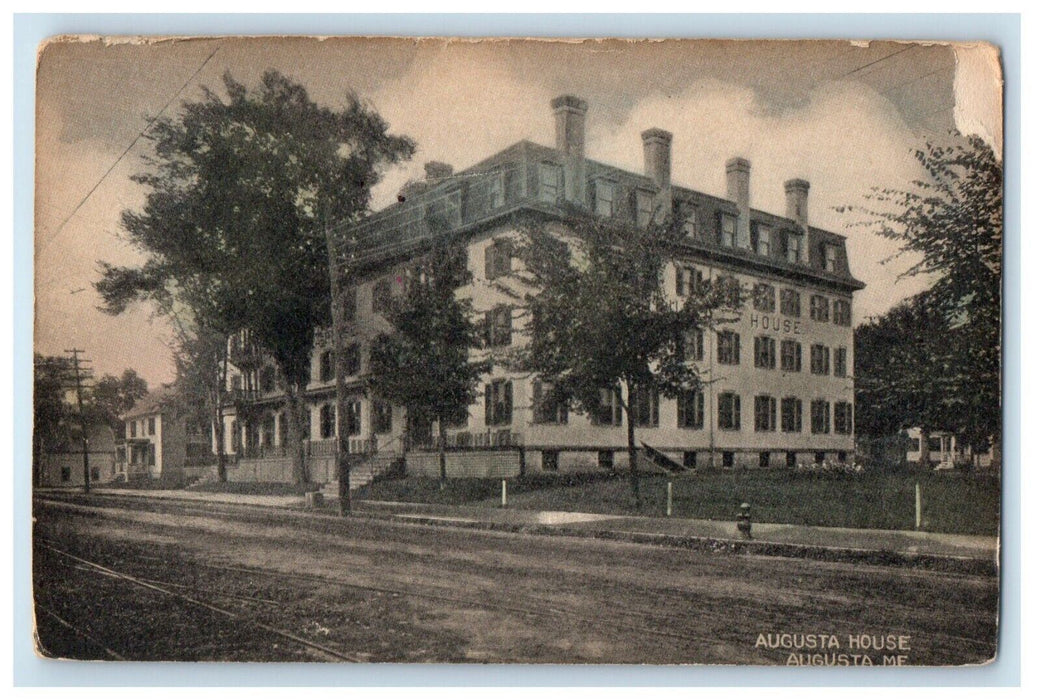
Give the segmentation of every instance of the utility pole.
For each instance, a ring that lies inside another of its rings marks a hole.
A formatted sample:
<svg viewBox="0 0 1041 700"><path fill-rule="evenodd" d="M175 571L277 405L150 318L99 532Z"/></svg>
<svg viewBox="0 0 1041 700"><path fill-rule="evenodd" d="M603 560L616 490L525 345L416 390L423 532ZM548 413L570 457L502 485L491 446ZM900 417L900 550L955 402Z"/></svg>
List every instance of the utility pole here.
<svg viewBox="0 0 1041 700"><path fill-rule="evenodd" d="M84 350L74 349L64 351L72 356L72 362L81 432L81 442L83 454L84 493L90 493L89 444L86 422L83 406L83 380L88 370L81 371L81 362L79 355Z"/></svg>
<svg viewBox="0 0 1041 700"><path fill-rule="evenodd" d="M351 514L349 440L346 420L348 410L346 380L347 375L345 337L346 332L341 283L341 274L345 276L347 272L345 259L343 271L337 261L336 248L327 216L323 215L323 221L327 251L330 282L334 367L335 371L336 417L336 458L340 515L345 518Z"/></svg>

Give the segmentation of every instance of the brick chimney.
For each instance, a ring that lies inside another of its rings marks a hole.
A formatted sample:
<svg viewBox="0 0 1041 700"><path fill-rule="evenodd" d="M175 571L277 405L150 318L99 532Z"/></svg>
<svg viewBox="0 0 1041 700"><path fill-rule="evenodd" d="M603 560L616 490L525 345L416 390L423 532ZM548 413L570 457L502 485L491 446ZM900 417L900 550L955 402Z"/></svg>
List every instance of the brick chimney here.
<svg viewBox="0 0 1041 700"><path fill-rule="evenodd" d="M736 157L726 161L727 198L736 204L738 211L737 233L735 243L737 247L751 250L750 219L750 161L740 157Z"/></svg>
<svg viewBox="0 0 1041 700"><path fill-rule="evenodd" d="M671 183L671 151L672 133L655 127L642 132L643 147L645 168L645 175L651 178L659 190L669 188Z"/></svg>
<svg viewBox="0 0 1041 700"><path fill-rule="evenodd" d="M803 234L803 239L800 251L800 262L809 263L808 216L808 193L811 185L808 181L800 179L789 179L784 184L786 199L786 217L796 222L799 226Z"/></svg>
<svg viewBox="0 0 1041 700"><path fill-rule="evenodd" d="M585 101L573 95L562 95L550 101L554 113L556 128L556 148L564 155L565 185L565 196L569 201L579 204L585 204L585 174L584 151L585 118L589 107Z"/></svg>

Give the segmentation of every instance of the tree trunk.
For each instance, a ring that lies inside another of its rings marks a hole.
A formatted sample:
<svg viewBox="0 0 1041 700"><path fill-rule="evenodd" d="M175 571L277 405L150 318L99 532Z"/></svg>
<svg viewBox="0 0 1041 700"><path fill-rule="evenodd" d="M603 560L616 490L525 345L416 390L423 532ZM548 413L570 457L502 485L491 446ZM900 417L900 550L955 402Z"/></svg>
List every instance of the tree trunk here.
<svg viewBox="0 0 1041 700"><path fill-rule="evenodd" d="M222 352L221 368L218 372L218 384L215 396L215 401L217 456L217 478L219 483L227 483L227 471L225 449L225 431L223 421L223 406L224 388L227 377L227 369L228 363L227 352Z"/></svg>
<svg viewBox="0 0 1041 700"><path fill-rule="evenodd" d="M438 447L439 469L441 485L443 489L447 481L446 448L445 450L446 440L446 428L444 418L438 418Z"/></svg>
<svg viewBox="0 0 1041 700"><path fill-rule="evenodd" d="M623 404L626 419L627 435L627 442L629 461L630 483L632 504L635 508L639 508L640 504L638 463L638 455L635 440L635 427L632 412L632 400L633 394L631 385L627 383L626 388L627 395Z"/></svg>
<svg viewBox="0 0 1041 700"><path fill-rule="evenodd" d="M302 413L301 408L302 400L299 386L291 386L287 383L285 404L287 416L287 451L291 459L292 471L294 483L301 485L309 483L309 475L303 452L302 433Z"/></svg>

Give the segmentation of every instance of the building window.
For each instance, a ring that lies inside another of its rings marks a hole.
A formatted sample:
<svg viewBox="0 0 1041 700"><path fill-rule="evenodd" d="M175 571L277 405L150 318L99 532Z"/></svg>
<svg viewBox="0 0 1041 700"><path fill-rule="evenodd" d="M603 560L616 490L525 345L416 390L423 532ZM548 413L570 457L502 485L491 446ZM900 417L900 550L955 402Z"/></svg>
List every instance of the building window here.
<svg viewBox="0 0 1041 700"><path fill-rule="evenodd" d="M720 364L733 365L740 364L740 335L733 331L719 331L717 334L717 359Z"/></svg>
<svg viewBox="0 0 1041 700"><path fill-rule="evenodd" d="M236 374L231 376L231 390L234 392L240 392L242 389L242 375Z"/></svg>
<svg viewBox="0 0 1041 700"><path fill-rule="evenodd" d="M800 399L792 397L782 399L781 404L781 432L796 433L802 432L802 403Z"/></svg>
<svg viewBox="0 0 1041 700"><path fill-rule="evenodd" d="M148 436L154 436L156 432L156 417L149 417L147 421L148 431Z"/></svg>
<svg viewBox="0 0 1041 700"><path fill-rule="evenodd" d="M788 262L793 263L799 263L802 258L802 235L792 232L787 232L786 238L787 244L786 249Z"/></svg>
<svg viewBox="0 0 1041 700"><path fill-rule="evenodd" d="M717 277L717 283L722 291L724 305L733 309L739 308L741 304L741 286L737 279L731 275Z"/></svg>
<svg viewBox="0 0 1041 700"><path fill-rule="evenodd" d="M773 313L776 309L776 290L772 285L764 283L757 283L753 288L753 306L757 311Z"/></svg>
<svg viewBox="0 0 1041 700"><path fill-rule="evenodd" d="M776 399L770 396L755 396L754 410L755 416L755 431L759 432L776 431Z"/></svg>
<svg viewBox="0 0 1041 700"><path fill-rule="evenodd" d="M776 343L775 339L767 336L757 336L754 341L755 345L754 360L754 364L756 368L776 369Z"/></svg>
<svg viewBox="0 0 1041 700"><path fill-rule="evenodd" d="M559 450L544 450L541 452L542 462L542 470L545 471L556 472L559 468Z"/></svg>
<svg viewBox="0 0 1041 700"><path fill-rule="evenodd" d="M567 402L554 393L554 384L536 379L533 383L533 422L537 424L568 424L568 411Z"/></svg>
<svg viewBox="0 0 1041 700"><path fill-rule="evenodd" d="M591 418L594 425L605 426L618 426L622 424L622 401L620 388L616 387L613 389L600 389L599 404L595 410L591 413Z"/></svg>
<svg viewBox="0 0 1041 700"><path fill-rule="evenodd" d="M473 181L468 198L468 204L472 204L475 211L481 214L486 213L503 206L505 202L505 173L501 170L481 174L478 178Z"/></svg>
<svg viewBox="0 0 1041 700"><path fill-rule="evenodd" d="M359 374L361 370L361 365L360 346L356 343L352 343L344 349L345 357L345 376L353 376Z"/></svg>
<svg viewBox="0 0 1041 700"><path fill-rule="evenodd" d="M838 271L838 247L833 245L826 244L824 247L824 267L826 271L837 273Z"/></svg>
<svg viewBox="0 0 1041 700"><path fill-rule="evenodd" d="M826 322L829 320L829 300L825 297L818 295L811 295L810 300L810 315L812 320Z"/></svg>
<svg viewBox="0 0 1041 700"><path fill-rule="evenodd" d="M835 300L833 307L833 320L835 324L842 326L851 326L851 310L850 303L845 300Z"/></svg>
<svg viewBox="0 0 1041 700"><path fill-rule="evenodd" d="M332 351L327 350L320 353L319 368L319 380L323 382L331 381L334 377L333 366L333 355Z"/></svg>
<svg viewBox="0 0 1041 700"><path fill-rule="evenodd" d="M613 216L617 209L619 203L618 198L617 186L614 182L606 180L596 180L594 184L594 211L597 215L605 217Z"/></svg>
<svg viewBox="0 0 1041 700"><path fill-rule="evenodd" d="M834 408L834 419L835 433L838 434L848 435L852 433L853 429L853 425L852 404L848 402L836 402Z"/></svg>
<svg viewBox="0 0 1041 700"><path fill-rule="evenodd" d="M811 346L811 373L819 375L825 375L829 374L829 369L830 349L825 346L815 344Z"/></svg>
<svg viewBox="0 0 1041 700"><path fill-rule="evenodd" d="M283 412L279 414L277 424L278 444L283 445L287 445L287 414Z"/></svg>
<svg viewBox="0 0 1041 700"><path fill-rule="evenodd" d="M393 422L393 414L392 405L387 401L380 399L374 399L372 405L372 410L373 432L377 434L385 434L392 432Z"/></svg>
<svg viewBox="0 0 1041 700"><path fill-rule="evenodd" d="M61 482L67 482L71 480L71 467L67 465L63 465L61 468Z"/></svg>
<svg viewBox="0 0 1041 700"><path fill-rule="evenodd" d="M390 278L382 278L375 283L372 288L372 313L385 313L389 311L391 307L392 293L392 284Z"/></svg>
<svg viewBox="0 0 1041 700"><path fill-rule="evenodd" d="M632 399L632 409L634 417L634 424L638 427L644 428L657 427L659 423L659 398L658 393L653 387L636 387Z"/></svg>
<svg viewBox="0 0 1041 700"><path fill-rule="evenodd" d="M798 291L791 289L782 289L780 293L780 305L781 313L787 316L798 318L801 314L800 301L800 295Z"/></svg>
<svg viewBox="0 0 1041 700"><path fill-rule="evenodd" d="M137 424L136 420L129 422L129 436L132 438L136 438L137 434Z"/></svg>
<svg viewBox="0 0 1041 700"><path fill-rule="evenodd" d="M847 374L846 351L846 347L839 347L834 349L834 376L839 377L845 377Z"/></svg>
<svg viewBox="0 0 1041 700"><path fill-rule="evenodd" d="M263 447L270 447L274 444L276 424L275 416L271 414L265 415L261 424L260 445Z"/></svg>
<svg viewBox="0 0 1041 700"><path fill-rule="evenodd" d="M726 247L733 247L736 245L737 223L737 217L731 214L721 213L719 221L719 244Z"/></svg>
<svg viewBox="0 0 1041 700"><path fill-rule="evenodd" d="M681 354L683 361L702 361L704 358L704 333L700 328L685 332L682 342Z"/></svg>
<svg viewBox="0 0 1041 700"><path fill-rule="evenodd" d="M551 163L540 163L538 167L538 199L543 202L556 203L563 196L563 172L561 166Z"/></svg>
<svg viewBox="0 0 1041 700"><path fill-rule="evenodd" d="M782 371L791 372L801 372L801 344L796 341L790 340L783 340L781 343L781 367Z"/></svg>
<svg viewBox="0 0 1041 700"><path fill-rule="evenodd" d="M688 296L694 295L697 291L703 280L702 272L696 268L692 267L684 267L676 266L676 295L681 298Z"/></svg>
<svg viewBox="0 0 1041 700"><path fill-rule="evenodd" d="M683 214L681 229L684 237L692 239L697 237L698 232L697 219L697 211L695 207L691 206L687 206Z"/></svg>
<svg viewBox="0 0 1041 700"><path fill-rule="evenodd" d="M636 195L637 201L637 226L641 228L645 228L649 226L652 220L654 213L654 195L644 191L637 191Z"/></svg>
<svg viewBox="0 0 1041 700"><path fill-rule="evenodd" d="M512 420L513 399L512 392L512 381L500 378L485 385L485 419L486 425L494 426L511 424Z"/></svg>
<svg viewBox="0 0 1041 700"><path fill-rule="evenodd" d="M147 446L147 466L153 467L156 466L156 447L155 443L149 443Z"/></svg>
<svg viewBox="0 0 1041 700"><path fill-rule="evenodd" d="M275 391L275 372L274 368L270 366L266 366L261 370L260 379L260 387L261 391L267 393Z"/></svg>
<svg viewBox="0 0 1041 700"><path fill-rule="evenodd" d="M753 230L753 245L754 249L759 255L766 256L771 256L771 228L763 224L756 224Z"/></svg>
<svg viewBox="0 0 1041 700"><path fill-rule="evenodd" d="M354 401L347 404L346 427L346 433L350 436L361 434L361 401Z"/></svg>
<svg viewBox="0 0 1041 700"><path fill-rule="evenodd" d="M485 275L486 279L491 280L510 274L512 266L512 244L510 240L503 239L494 241L485 249Z"/></svg>
<svg viewBox="0 0 1041 700"><path fill-rule="evenodd" d="M486 347L498 347L509 346L512 342L512 309L505 305L500 305L487 312L485 317L486 339Z"/></svg>
<svg viewBox="0 0 1041 700"><path fill-rule="evenodd" d="M724 392L719 395L718 400L718 427L722 430L731 430L736 431L741 429L740 396L734 393Z"/></svg>
<svg viewBox="0 0 1041 700"><path fill-rule="evenodd" d="M325 404L321 406L319 414L320 421L320 435L321 439L332 439L335 435L335 407L330 404Z"/></svg>
<svg viewBox="0 0 1041 700"><path fill-rule="evenodd" d="M677 413L678 417L677 424L679 428L702 429L704 425L704 393L699 390L686 390L680 392L677 398Z"/></svg>
<svg viewBox="0 0 1041 700"><path fill-rule="evenodd" d="M811 402L811 432L814 434L826 434L830 432L830 406L829 402L822 400L815 400Z"/></svg>

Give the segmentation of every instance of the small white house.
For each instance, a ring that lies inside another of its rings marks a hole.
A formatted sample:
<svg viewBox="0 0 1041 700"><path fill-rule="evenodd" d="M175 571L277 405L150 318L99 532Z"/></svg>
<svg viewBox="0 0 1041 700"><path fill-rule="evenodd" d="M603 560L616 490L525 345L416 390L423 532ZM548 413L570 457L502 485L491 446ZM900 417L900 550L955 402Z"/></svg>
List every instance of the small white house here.
<svg viewBox="0 0 1041 700"><path fill-rule="evenodd" d="M993 461L993 446L986 453L975 454L969 446L964 446L959 443L955 435L950 432L938 430L930 431L927 446L922 446L922 432L921 428L916 427L906 430L909 440L909 444L906 456L908 462L918 463L922 460L922 449L928 449L928 461L938 469L944 469L970 465L984 467L990 467Z"/></svg>

